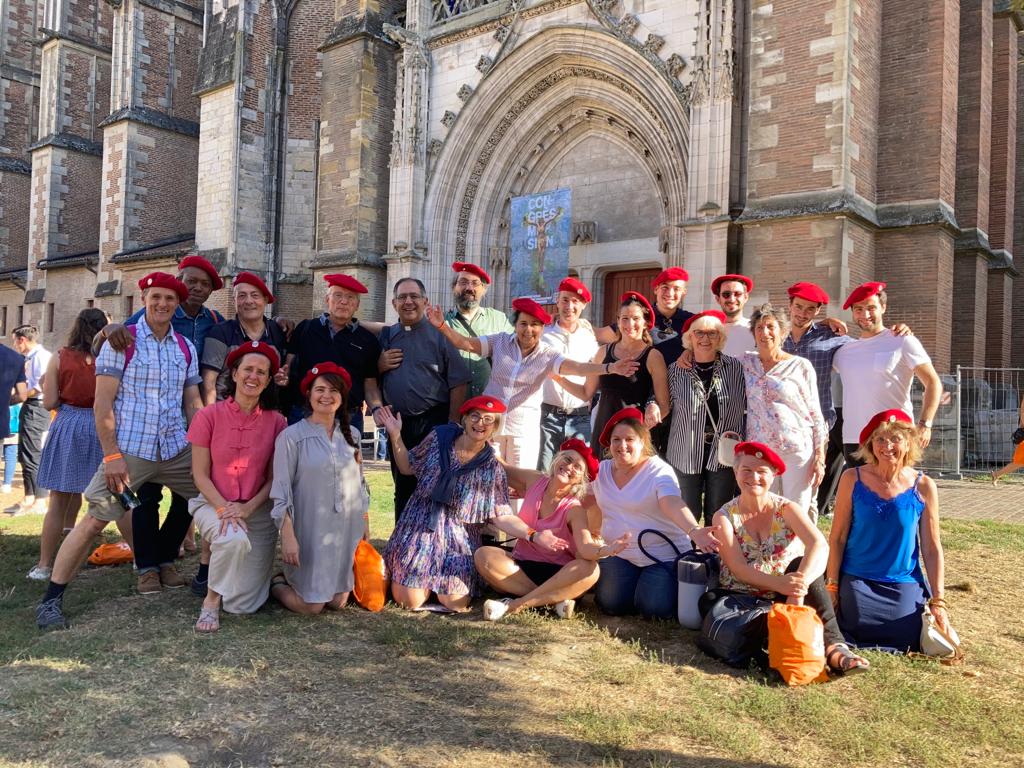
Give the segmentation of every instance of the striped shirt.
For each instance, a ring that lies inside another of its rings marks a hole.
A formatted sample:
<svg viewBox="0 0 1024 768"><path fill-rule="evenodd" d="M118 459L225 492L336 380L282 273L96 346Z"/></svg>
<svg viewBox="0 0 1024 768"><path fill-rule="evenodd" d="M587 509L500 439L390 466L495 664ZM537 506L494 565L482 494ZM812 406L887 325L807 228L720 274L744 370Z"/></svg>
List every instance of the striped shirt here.
<svg viewBox="0 0 1024 768"><path fill-rule="evenodd" d="M717 400L717 429L710 445L705 440L705 428L715 429L709 418L709 412L702 381L694 368L683 369L674 364L669 370L669 387L672 404L672 416L666 458L675 469L684 474L698 474L705 469L713 471L725 468L717 461L718 439L723 432L730 431L743 435L745 426L746 388L742 365L737 359L726 355L719 355L712 372L711 393Z"/></svg>
<svg viewBox="0 0 1024 768"><path fill-rule="evenodd" d="M482 357L491 357L491 376L483 393L503 400L510 411L524 404L531 407L538 407L541 400L541 388L549 373L558 372L565 358L557 351L540 342L528 356L523 357L514 333L499 333L479 337Z"/></svg>
<svg viewBox="0 0 1024 768"><path fill-rule="evenodd" d="M449 310L445 315L446 323L457 333L470 338L513 331L513 327L504 313L494 308L479 307L470 321L455 309ZM488 361L486 354L479 356L473 353L460 351L470 370L471 378L467 388L466 399L472 398L484 392L491 374L491 365Z"/></svg>
<svg viewBox="0 0 1024 768"><path fill-rule="evenodd" d="M123 453L149 461L167 460L177 456L187 445L185 419L183 409L183 394L186 387L198 385L201 380L198 371L197 354L191 342L184 339L190 349L191 359L187 366L184 354L173 334L169 332L158 341L142 316L136 323L135 352L126 367L124 352L116 352L105 342L96 360L96 375L117 378L120 383L113 405L118 448Z"/></svg>

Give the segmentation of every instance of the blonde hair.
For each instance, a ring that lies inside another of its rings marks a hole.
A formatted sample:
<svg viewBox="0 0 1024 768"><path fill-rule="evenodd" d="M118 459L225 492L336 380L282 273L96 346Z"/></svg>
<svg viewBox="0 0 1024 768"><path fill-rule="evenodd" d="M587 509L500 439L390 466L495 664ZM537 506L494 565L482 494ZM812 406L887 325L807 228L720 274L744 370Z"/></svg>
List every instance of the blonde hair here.
<svg viewBox="0 0 1024 768"><path fill-rule="evenodd" d="M918 431L916 426L902 421L884 421L873 430L866 442L862 443L854 454L855 457L871 465L878 465L878 460L873 451L872 442L876 436L903 436L908 446L907 452L903 459L902 467L914 467L921 458L923 452L918 437Z"/></svg>
<svg viewBox="0 0 1024 768"><path fill-rule="evenodd" d="M650 457L658 455L651 440L650 432L640 419L626 418L618 422L614 427L625 426L630 427L640 438L643 444L642 453L645 457ZM604 453L606 458L611 458L610 445L604 448Z"/></svg>
<svg viewBox="0 0 1024 768"><path fill-rule="evenodd" d="M558 461L564 457L569 456L583 464L581 479L569 487L568 495L582 501L588 491L588 478L586 461L575 450L560 450L552 459L548 473L549 477L553 478L555 473L555 467Z"/></svg>
<svg viewBox="0 0 1024 768"><path fill-rule="evenodd" d="M711 315L705 315L694 320L683 335L682 340L683 348L688 350L693 349L693 345L692 332L698 330L712 331L717 331L718 335L718 340L715 346L715 352L721 352L724 348L727 340L726 335L723 331L722 323L718 318Z"/></svg>

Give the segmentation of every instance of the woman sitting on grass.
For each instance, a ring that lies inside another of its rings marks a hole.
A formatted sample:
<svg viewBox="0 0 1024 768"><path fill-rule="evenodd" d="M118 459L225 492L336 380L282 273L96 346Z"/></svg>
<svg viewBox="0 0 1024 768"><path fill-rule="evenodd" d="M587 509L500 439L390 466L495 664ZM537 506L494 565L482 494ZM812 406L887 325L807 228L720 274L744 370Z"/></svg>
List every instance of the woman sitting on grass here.
<svg viewBox="0 0 1024 768"><path fill-rule="evenodd" d="M845 471L840 480L834 509L826 583L836 606L839 626L849 643L897 652L919 651L924 603L943 631L949 629L944 593L944 557L939 535L938 497L935 482L913 467L921 454L919 435L910 415L898 409L875 414L862 431L857 454L867 465ZM920 565L923 557L927 572L927 585Z"/></svg>
<svg viewBox="0 0 1024 768"><path fill-rule="evenodd" d="M491 586L500 591L518 597L485 601L483 610L484 618L493 621L528 608L552 605L560 618L572 618L576 599L597 583L599 572L595 559L616 554L626 545L628 534L609 545L600 546L595 543L588 527L587 514L581 503L587 492L588 481L596 479L599 463L586 443L574 438L562 443L548 473L505 466L509 484L524 500L518 516L528 527L528 536L518 539L511 554L497 546L486 546L476 550L474 558L478 571ZM565 548L551 548L554 542L565 542Z"/></svg>
<svg viewBox="0 0 1024 768"><path fill-rule="evenodd" d="M698 606L702 615L706 614L717 600L731 593L742 593L797 604L800 599L815 609L822 621L827 664L836 672L849 673L865 671L870 663L850 651L839 628L822 576L828 554L828 545L801 505L769 491L774 481L787 470L779 455L763 444L751 441L737 444L734 469L740 495L722 507L714 516L715 530L721 543L719 554L721 559L720 586L702 596Z"/></svg>
<svg viewBox="0 0 1024 768"><path fill-rule="evenodd" d="M276 440L271 494L274 504L272 515L281 531L281 548L284 571L271 581L271 594L286 608L299 614L318 614L325 608L336 610L344 606L354 585L354 553L360 539L369 537L368 498L364 488L359 449L349 424L347 402L352 378L344 368L328 361L312 367L299 384L301 395L305 398L306 418L283 430Z"/></svg>
<svg viewBox="0 0 1024 768"><path fill-rule="evenodd" d="M596 589L596 601L601 610L612 615L640 614L647 618L675 618L677 611L677 583L675 575L653 561L639 549L637 538L643 529L654 529L666 534L680 551L689 551L691 542L704 551L715 551L718 545L709 528L702 528L682 500L674 469L656 455L642 414L637 408L627 408L615 413L608 421L598 441L609 451L611 458L602 462L593 489L602 517L601 532L606 541L618 542L628 535L622 550L602 562ZM675 555L668 542L648 542L648 552L663 561L671 561Z"/></svg>
<svg viewBox="0 0 1024 768"><path fill-rule="evenodd" d="M198 411L187 433L192 447L192 471L200 495L189 502L189 509L204 540L211 544L209 565L201 565L196 581L207 584L206 594L195 629L202 634L218 631L221 604L229 614L252 614L267 601L278 532L271 515L270 490L274 441L286 426L285 418L275 410L276 394L273 379L281 364L275 348L262 342L251 342L235 349L226 358L225 367L229 372L227 398Z"/></svg>

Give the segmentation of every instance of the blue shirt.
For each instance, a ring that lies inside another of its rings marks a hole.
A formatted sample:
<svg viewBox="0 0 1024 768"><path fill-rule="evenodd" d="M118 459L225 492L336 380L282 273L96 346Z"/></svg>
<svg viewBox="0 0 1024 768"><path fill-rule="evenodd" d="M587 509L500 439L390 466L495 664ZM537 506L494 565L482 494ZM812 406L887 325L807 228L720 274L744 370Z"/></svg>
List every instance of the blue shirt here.
<svg viewBox="0 0 1024 768"><path fill-rule="evenodd" d="M11 416L9 403L11 391L18 383L26 383L25 366L25 358L15 350L0 344L0 433L4 439L13 434L9 429Z"/></svg>
<svg viewBox="0 0 1024 768"><path fill-rule="evenodd" d="M836 422L836 413L832 396L832 368L833 358L837 350L852 340L849 336L836 334L827 324L813 322L797 343L793 341L792 335L787 335L783 342L783 351L808 359L815 370L821 411L830 429Z"/></svg>
<svg viewBox="0 0 1024 768"><path fill-rule="evenodd" d="M223 316L219 313L204 306L200 309L195 318L189 317L180 305L176 309L172 322L173 329L192 343L200 360L202 359L206 337L210 329L215 325L224 322ZM135 324L145 313L145 309L143 308L134 313L124 324Z"/></svg>
<svg viewBox="0 0 1024 768"><path fill-rule="evenodd" d="M179 454L187 446L186 425L182 404L185 387L199 385L198 356L190 341L184 340L190 350L191 360L186 364L186 356L171 332L160 341L154 336L144 317L140 317L136 325L135 350L127 366L125 352L116 352L105 342L96 360L96 375L117 378L120 383L113 405L119 452L150 461L168 460Z"/></svg>
<svg viewBox="0 0 1024 768"><path fill-rule="evenodd" d="M855 577L888 583L924 583L919 558L918 530L925 504L918 492L921 474L915 480L914 485L891 499L884 499L864 484L860 477L860 468L857 468L857 477L852 494L852 510L850 527L842 562L842 572Z"/></svg>

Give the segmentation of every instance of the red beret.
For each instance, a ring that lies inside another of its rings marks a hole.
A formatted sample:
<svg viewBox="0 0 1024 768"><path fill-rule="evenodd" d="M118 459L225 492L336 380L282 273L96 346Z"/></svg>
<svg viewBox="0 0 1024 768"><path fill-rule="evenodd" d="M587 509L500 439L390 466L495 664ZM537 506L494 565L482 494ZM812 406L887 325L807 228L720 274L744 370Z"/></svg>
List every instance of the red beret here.
<svg viewBox="0 0 1024 768"><path fill-rule="evenodd" d="M164 288L175 291L179 299L179 303L184 303L189 297L189 291L185 284L172 275L164 272L153 272L142 278L138 283L140 290L145 290L152 287Z"/></svg>
<svg viewBox="0 0 1024 768"><path fill-rule="evenodd" d="M913 424L913 418L905 412L899 409L890 409L878 413L874 415L860 433L859 438L860 445L867 444L876 428L883 423L903 422L909 424Z"/></svg>
<svg viewBox="0 0 1024 768"><path fill-rule="evenodd" d="M238 360L247 354L259 354L265 356L270 362L270 373L272 377L276 373L280 366L280 360L277 350L271 345L263 342L255 341L250 341L241 345L229 353L225 362L225 368L230 368Z"/></svg>
<svg viewBox="0 0 1024 768"><path fill-rule="evenodd" d="M813 283L807 282L797 282L786 290L790 298L800 298L810 302L821 304L828 304L830 299L827 293L819 286Z"/></svg>
<svg viewBox="0 0 1024 768"><path fill-rule="evenodd" d="M210 277L214 291L223 288L223 282L216 268L208 260L201 256L196 254L186 256L179 262L178 267L179 271L187 267L192 267L197 268L203 271Z"/></svg>
<svg viewBox="0 0 1024 768"><path fill-rule="evenodd" d="M464 402L459 411L460 415L464 415L474 410L478 410L490 413L499 414L505 413L507 409L505 403L499 399L494 397L483 395L471 398Z"/></svg>
<svg viewBox="0 0 1024 768"><path fill-rule="evenodd" d="M526 298L518 298L512 301L512 309L515 311L525 313L534 317L546 325L551 324L552 320L551 315L546 312L541 305L532 299Z"/></svg>
<svg viewBox="0 0 1024 768"><path fill-rule="evenodd" d="M739 443L735 447L735 456L745 455L749 455L762 460L769 464L775 471L779 475L784 474L786 467L782 459L771 449L763 443L747 441Z"/></svg>
<svg viewBox="0 0 1024 768"><path fill-rule="evenodd" d="M579 296L584 302L589 303L592 297L591 293L581 281L572 277L567 277L561 281L558 287L558 291L565 291Z"/></svg>
<svg viewBox="0 0 1024 768"><path fill-rule="evenodd" d="M352 380L350 375L346 369L332 362L322 362L311 368L303 378L300 384L300 391L304 398L308 396L310 388L317 377L326 374L334 374L342 378L347 388L350 390L352 385Z"/></svg>
<svg viewBox="0 0 1024 768"><path fill-rule="evenodd" d="M865 282L853 290L843 304L843 310L849 309L854 304L865 300L878 294L886 288L886 283L882 282Z"/></svg>
<svg viewBox="0 0 1024 768"><path fill-rule="evenodd" d="M641 293L634 291L626 291L620 298L620 306L624 306L628 303L640 303L650 314L650 319L648 323L648 328L653 328L655 324L655 316L653 307L647 299Z"/></svg>
<svg viewBox="0 0 1024 768"><path fill-rule="evenodd" d="M622 421L628 419L633 419L642 423L644 418L643 413L638 409L634 407L628 407L620 410L613 415L608 421L604 427L599 438L599 444L605 447L610 445L611 434L615 426Z"/></svg>
<svg viewBox="0 0 1024 768"><path fill-rule="evenodd" d="M257 287L263 294L266 297L267 303L274 303L275 298L261 278L251 272L243 271L236 275L233 282L233 287L242 284L248 284Z"/></svg>
<svg viewBox="0 0 1024 768"><path fill-rule="evenodd" d="M599 470L599 462L588 445L583 440L576 438L571 438L560 444L560 451L575 451L583 460L587 469L587 474L590 481L596 480Z"/></svg>
<svg viewBox="0 0 1024 768"><path fill-rule="evenodd" d="M679 280L684 281L689 281L689 276L687 271L680 267L669 267L658 274L651 283L652 290L656 288L661 284L666 282Z"/></svg>
<svg viewBox="0 0 1024 768"><path fill-rule="evenodd" d="M480 278L484 283L489 284L492 282L489 274L482 268L473 264L457 261L452 264L452 270L457 273L463 272L467 272Z"/></svg>
<svg viewBox="0 0 1024 768"><path fill-rule="evenodd" d="M737 274L727 274L718 276L714 279L711 285L712 294L718 295L719 291L719 287L723 282L732 281L740 282L744 284L748 293L752 292L754 285L753 280L745 275Z"/></svg>
<svg viewBox="0 0 1024 768"><path fill-rule="evenodd" d="M718 310L707 310L696 314L687 319L684 324L682 330L684 334L688 331L693 323L700 318L709 317L716 319L719 323L724 324L727 322L727 318L724 313Z"/></svg>
<svg viewBox="0 0 1024 768"><path fill-rule="evenodd" d="M328 287L338 287L360 294L364 294L368 293L368 289L358 280L348 275L342 274L328 274L323 277L327 283Z"/></svg>

